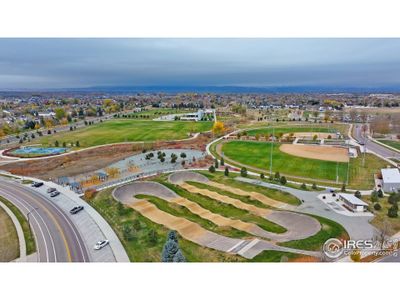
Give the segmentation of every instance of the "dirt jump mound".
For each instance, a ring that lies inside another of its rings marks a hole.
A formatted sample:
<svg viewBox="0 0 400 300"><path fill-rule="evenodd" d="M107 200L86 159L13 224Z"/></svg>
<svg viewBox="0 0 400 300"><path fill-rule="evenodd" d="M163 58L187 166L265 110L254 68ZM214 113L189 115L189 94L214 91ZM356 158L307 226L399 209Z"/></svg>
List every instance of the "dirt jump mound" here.
<svg viewBox="0 0 400 300"><path fill-rule="evenodd" d="M188 171L185 171L181 172L177 172L170 175L168 179L171 183L175 184L179 184L183 183L187 181L197 182L204 183L208 183L209 179L203 175L194 172Z"/></svg>

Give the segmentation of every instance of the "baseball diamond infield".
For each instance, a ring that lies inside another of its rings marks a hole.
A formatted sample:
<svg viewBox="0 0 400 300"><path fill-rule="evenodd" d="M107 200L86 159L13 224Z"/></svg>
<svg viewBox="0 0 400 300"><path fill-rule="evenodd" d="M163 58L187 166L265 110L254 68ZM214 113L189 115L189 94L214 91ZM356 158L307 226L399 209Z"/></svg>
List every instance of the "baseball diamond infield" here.
<svg viewBox="0 0 400 300"><path fill-rule="evenodd" d="M348 162L349 160L348 150L345 148L330 146L312 145L290 144L282 144L279 149L281 151L288 154L301 157L328 161L341 162Z"/></svg>
<svg viewBox="0 0 400 300"><path fill-rule="evenodd" d="M319 256L318 252L307 251L278 246L273 243L264 240L254 239L250 240L230 238L215 233L205 229L196 223L183 218L172 215L161 210L151 203L145 200L135 198L134 195L149 195L157 197L170 202L185 206L193 212L203 217L208 215L208 219L218 225L224 226L228 225L253 234L258 234L260 236L272 238L274 234L267 232L256 225L240 221L237 222L210 212L194 203L186 199L180 197L171 190L159 183L153 182L134 182L117 188L112 192L115 199L131 207L147 218L156 223L161 224L170 229L178 231L181 236L186 239L200 245L217 250L240 255L246 258L252 258L265 250L274 250L290 252L313 256Z"/></svg>

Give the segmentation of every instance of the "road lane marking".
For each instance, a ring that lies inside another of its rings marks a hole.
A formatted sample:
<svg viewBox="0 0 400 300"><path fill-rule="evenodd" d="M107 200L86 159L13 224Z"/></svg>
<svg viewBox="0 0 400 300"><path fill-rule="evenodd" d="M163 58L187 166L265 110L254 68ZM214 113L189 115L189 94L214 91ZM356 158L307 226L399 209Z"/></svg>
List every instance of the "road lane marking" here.
<svg viewBox="0 0 400 300"><path fill-rule="evenodd" d="M50 211L48 208L47 208L41 203L38 200L26 193L26 191L21 191L21 189L19 189L20 192L25 195L32 200L42 207L53 221L60 233L66 250L67 252L68 261L71 262L72 262L71 254L70 249L63 230L62 229L60 225L54 216Z"/></svg>
<svg viewBox="0 0 400 300"><path fill-rule="evenodd" d="M33 207L28 203L24 203L20 200L16 198L14 198L14 196L4 191L0 191L0 193L7 199L15 199L13 200L17 202L23 207L24 207L27 212L31 211L30 210L25 204L26 204L32 208L33 210ZM49 262L49 257L48 248L46 240L42 227L36 218L34 214L32 214L33 219L35 220L36 224L38 227L41 234L42 238L43 239L46 252L46 261ZM36 241L38 254L39 256L38 257L40 258L40 253L38 240L35 230L32 230L34 234ZM43 218L42 221L44 223ZM41 215L39 214L38 214L39 216ZM8 195L6 196L3 195Z"/></svg>

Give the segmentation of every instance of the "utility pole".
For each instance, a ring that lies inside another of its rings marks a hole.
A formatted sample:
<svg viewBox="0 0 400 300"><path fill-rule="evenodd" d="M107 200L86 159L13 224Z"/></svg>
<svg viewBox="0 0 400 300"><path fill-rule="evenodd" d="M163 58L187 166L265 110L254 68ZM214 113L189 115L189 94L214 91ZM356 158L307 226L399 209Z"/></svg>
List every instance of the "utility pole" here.
<svg viewBox="0 0 400 300"><path fill-rule="evenodd" d="M272 154L273 150L274 134L274 128L272 128L272 138L271 143L270 158L270 175L272 175L272 159L273 155Z"/></svg>
<svg viewBox="0 0 400 300"><path fill-rule="evenodd" d="M27 213L27 219L29 227L29 230L32 231L31 229L30 218L30 214L34 211L40 209L36 207L32 209Z"/></svg>

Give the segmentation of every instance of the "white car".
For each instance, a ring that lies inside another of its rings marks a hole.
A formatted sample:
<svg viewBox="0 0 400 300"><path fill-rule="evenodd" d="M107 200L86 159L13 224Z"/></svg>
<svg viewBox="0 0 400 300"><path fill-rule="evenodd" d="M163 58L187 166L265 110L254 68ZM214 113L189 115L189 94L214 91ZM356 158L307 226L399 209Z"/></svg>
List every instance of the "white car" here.
<svg viewBox="0 0 400 300"><path fill-rule="evenodd" d="M94 249L95 250L99 250L103 248L104 247L109 244L109 241L107 240L102 240L100 241L99 241L95 244Z"/></svg>

